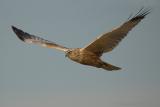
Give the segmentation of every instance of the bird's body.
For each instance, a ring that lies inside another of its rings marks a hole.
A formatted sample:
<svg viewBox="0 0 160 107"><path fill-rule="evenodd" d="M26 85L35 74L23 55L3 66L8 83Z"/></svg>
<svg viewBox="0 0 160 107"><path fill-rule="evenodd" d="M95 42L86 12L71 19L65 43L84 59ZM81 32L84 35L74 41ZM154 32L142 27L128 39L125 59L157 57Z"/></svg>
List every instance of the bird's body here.
<svg viewBox="0 0 160 107"><path fill-rule="evenodd" d="M98 57L93 53L89 51L85 50L86 51L81 51L81 48L75 48L77 49L73 49L65 54L67 55L66 56L72 60L79 63L86 65L92 65L93 63L94 62L98 62L96 61L100 58ZM96 63L95 65L97 65Z"/></svg>
<svg viewBox="0 0 160 107"><path fill-rule="evenodd" d="M77 48L73 49L71 48L67 48L63 46L57 44L51 41L46 40L42 38L29 34L13 26L12 27L13 30L18 37L18 38L27 43L32 43L45 47L50 48L54 48L65 52L67 57L72 60L81 64L86 65L93 66L98 68L102 68L106 70L112 71L113 70L120 70L121 68L102 61L100 57L101 57L103 53L109 52L113 50L119 43L128 33L131 29L135 27L141 20L145 18L146 15L150 13L150 9L142 8L141 8L137 14L131 18L131 17L124 23L120 26L110 32L108 32L100 36L95 40L88 45L82 48Z"/></svg>
<svg viewBox="0 0 160 107"><path fill-rule="evenodd" d="M102 68L108 70L115 70L115 69L119 70L121 68L117 67L116 67L105 62L101 60L99 56L98 56L94 53L90 51L84 50L83 50L80 48L76 48L71 50L70 49L67 53L66 51L66 56L70 59L81 64L86 65L93 66L98 68Z"/></svg>

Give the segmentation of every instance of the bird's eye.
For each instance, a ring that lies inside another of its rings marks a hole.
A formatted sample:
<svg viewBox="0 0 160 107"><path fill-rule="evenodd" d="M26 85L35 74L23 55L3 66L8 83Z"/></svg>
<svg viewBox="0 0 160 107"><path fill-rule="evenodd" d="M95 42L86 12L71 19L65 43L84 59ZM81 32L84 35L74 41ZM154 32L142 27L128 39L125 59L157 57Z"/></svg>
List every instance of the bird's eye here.
<svg viewBox="0 0 160 107"><path fill-rule="evenodd" d="M69 51L69 55L71 52L72 51Z"/></svg>
<svg viewBox="0 0 160 107"><path fill-rule="evenodd" d="M68 49L67 54L70 54L72 52L69 50Z"/></svg>

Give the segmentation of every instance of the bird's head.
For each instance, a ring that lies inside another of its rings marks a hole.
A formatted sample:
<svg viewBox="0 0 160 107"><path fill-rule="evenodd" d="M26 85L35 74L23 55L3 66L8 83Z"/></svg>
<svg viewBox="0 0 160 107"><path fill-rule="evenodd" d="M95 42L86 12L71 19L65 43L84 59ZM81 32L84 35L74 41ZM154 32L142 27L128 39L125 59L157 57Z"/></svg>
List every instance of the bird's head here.
<svg viewBox="0 0 160 107"><path fill-rule="evenodd" d="M68 57L71 53L73 50L74 49L70 49L65 52L65 57Z"/></svg>

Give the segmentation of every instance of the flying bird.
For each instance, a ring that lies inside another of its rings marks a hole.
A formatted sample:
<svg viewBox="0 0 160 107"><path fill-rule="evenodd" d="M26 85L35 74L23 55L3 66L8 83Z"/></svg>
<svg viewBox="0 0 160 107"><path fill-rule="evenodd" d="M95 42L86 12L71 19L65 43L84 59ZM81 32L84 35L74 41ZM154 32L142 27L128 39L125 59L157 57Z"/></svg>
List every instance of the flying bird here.
<svg viewBox="0 0 160 107"><path fill-rule="evenodd" d="M54 48L59 50L65 52L65 56L74 61L84 65L94 66L95 67L104 69L109 71L116 70L120 70L121 68L108 63L101 60L101 57L103 53L106 53L112 51L119 43L128 33L130 31L143 19L144 19L146 15L148 15L151 11L151 9L142 7L134 16L132 15L128 18L126 22L123 23L123 24L109 32L103 34L96 38L95 40L84 47L82 48L69 48L59 45L54 42L47 40L43 39L43 38L32 35L23 31L19 29L14 26L12 26L12 29L19 39L27 43L32 44L32 43L35 44L48 48Z"/></svg>

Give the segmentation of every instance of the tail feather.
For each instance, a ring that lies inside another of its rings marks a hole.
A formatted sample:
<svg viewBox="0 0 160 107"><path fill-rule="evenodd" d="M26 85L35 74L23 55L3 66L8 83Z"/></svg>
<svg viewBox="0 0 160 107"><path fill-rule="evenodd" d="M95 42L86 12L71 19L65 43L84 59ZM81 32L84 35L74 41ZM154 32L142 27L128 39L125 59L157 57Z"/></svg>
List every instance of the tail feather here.
<svg viewBox="0 0 160 107"><path fill-rule="evenodd" d="M110 71L117 70L121 70L121 68L119 67L117 67L108 63L104 62L102 66L103 69Z"/></svg>

